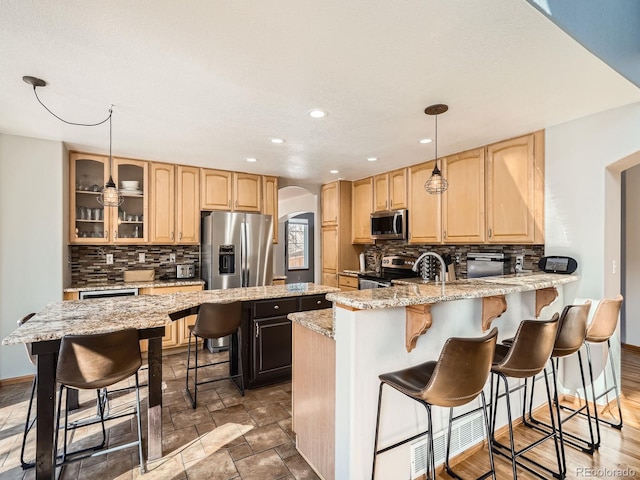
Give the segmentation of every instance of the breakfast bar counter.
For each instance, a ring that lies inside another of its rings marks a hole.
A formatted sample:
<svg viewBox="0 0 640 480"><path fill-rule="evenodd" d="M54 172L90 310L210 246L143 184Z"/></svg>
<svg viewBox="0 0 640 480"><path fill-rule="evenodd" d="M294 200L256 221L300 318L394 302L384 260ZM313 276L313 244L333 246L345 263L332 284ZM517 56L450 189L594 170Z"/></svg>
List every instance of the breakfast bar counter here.
<svg viewBox="0 0 640 480"><path fill-rule="evenodd" d="M578 275L536 274L462 280L446 284L443 296L440 284L431 283L423 284L420 279L407 280L393 287L327 294L327 299L333 301L333 342L327 343L313 328L305 338L305 351L336 349L333 366L335 392L316 390L315 395L334 396L335 411L332 420L334 444L331 449L322 449L313 442L314 429L308 429L308 438L301 438L297 430L299 450L325 479L370 479L379 380L377 375L406 368L437 359L446 340L451 337L479 337L491 327L499 327L499 341L513 336L523 319L549 318L566 304L574 302ZM389 388L384 394L381 410L380 444L382 448L426 429L424 408ZM389 451L377 459L376 473L378 478L411 478L410 444ZM326 378L329 365L327 358L312 363L301 361L297 368L294 355L294 381L314 375L320 379ZM433 409L433 427L436 438L444 433L448 419L448 410ZM478 435L467 435L452 452L452 458L483 440L483 432L481 427ZM294 332L309 322L311 327L317 327L320 312L294 323ZM519 396L514 395L511 402L517 412L522 407ZM498 411L497 428L506 424L506 415ZM533 406L543 403L543 392L537 390ZM472 402L455 413L463 413L479 406ZM303 406L297 405L295 390L293 410L310 407L308 402ZM332 462L326 461L326 454L333 454ZM471 414L465 422L472 422L475 416Z"/></svg>
<svg viewBox="0 0 640 480"><path fill-rule="evenodd" d="M162 394L161 390L162 372L162 353L161 340L168 322L196 313L200 305L207 303L247 302L260 300L319 295L338 291L336 288L307 283L276 286L253 287L202 291L164 295L135 296L59 302L51 303L3 340L2 345L25 343L31 345L32 354L37 355L37 416L36 479L52 479L55 472L53 447L54 401L55 395L57 354L62 336L73 334L98 334L133 328L138 330L140 339L149 339L148 362L149 366L148 407L147 458L152 460L162 457Z"/></svg>

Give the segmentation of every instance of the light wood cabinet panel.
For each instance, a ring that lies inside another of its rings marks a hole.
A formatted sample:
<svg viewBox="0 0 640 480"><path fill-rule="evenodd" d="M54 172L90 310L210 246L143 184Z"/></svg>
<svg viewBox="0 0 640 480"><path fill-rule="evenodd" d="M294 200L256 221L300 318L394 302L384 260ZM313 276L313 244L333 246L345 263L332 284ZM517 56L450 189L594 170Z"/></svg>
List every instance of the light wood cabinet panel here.
<svg viewBox="0 0 640 480"><path fill-rule="evenodd" d="M190 167L178 165L177 169L176 208L176 217L177 243L184 244L199 244L200 236L200 220L199 171L198 167Z"/></svg>
<svg viewBox="0 0 640 480"><path fill-rule="evenodd" d="M232 208L232 172L219 170L205 169L200 169L200 179L201 183L200 194L200 208L203 210L219 210L230 211Z"/></svg>
<svg viewBox="0 0 640 480"><path fill-rule="evenodd" d="M327 272L323 271L322 274L322 284L328 286L334 287L338 287L338 274L336 273Z"/></svg>
<svg viewBox="0 0 640 480"><path fill-rule="evenodd" d="M389 174L389 203L390 209L402 209L407 208L407 168L391 171Z"/></svg>
<svg viewBox="0 0 640 480"><path fill-rule="evenodd" d="M271 215L273 219L273 243L278 244L278 178L271 176L263 176L263 207L262 214Z"/></svg>
<svg viewBox="0 0 640 480"><path fill-rule="evenodd" d="M450 156L442 160L442 172L448 183L448 188L442 195L442 234L444 243L485 243L485 161L484 148L482 148Z"/></svg>
<svg viewBox="0 0 640 480"><path fill-rule="evenodd" d="M111 208L111 236L113 243L134 244L147 243L149 238L148 231L149 220L148 215L148 167L149 163L145 161L119 158L113 158L113 178L123 198L122 204L117 208ZM122 187L121 181L138 181L139 190L128 191Z"/></svg>
<svg viewBox="0 0 640 480"><path fill-rule="evenodd" d="M486 197L487 219L487 242L492 243L531 243L542 241L543 203L543 152L539 151L536 156L536 146L541 150L543 145L542 132L536 133L494 144L487 147Z"/></svg>
<svg viewBox="0 0 640 480"><path fill-rule="evenodd" d="M394 210L407 208L407 169L405 168L374 176L373 203L375 212L390 210Z"/></svg>
<svg viewBox="0 0 640 480"><path fill-rule="evenodd" d="M175 166L171 164L156 163L152 163L150 170L150 225L151 231L150 240L152 243L171 244L175 242Z"/></svg>
<svg viewBox="0 0 640 480"><path fill-rule="evenodd" d="M430 194L425 190L424 185L431 175L435 162L432 161L409 167L409 203L408 208L409 222L409 243L423 243L432 244L441 242L441 195L434 195Z"/></svg>
<svg viewBox="0 0 640 480"><path fill-rule="evenodd" d="M261 175L233 172L233 193L234 195L233 210L237 211L256 212L260 212L261 208Z"/></svg>
<svg viewBox="0 0 640 480"><path fill-rule="evenodd" d="M321 195L321 210L322 226L331 225L338 225L338 214L340 202L339 191L339 182L336 181L322 186Z"/></svg>
<svg viewBox="0 0 640 480"><path fill-rule="evenodd" d="M338 227L322 227L322 270L328 272L337 273L338 267Z"/></svg>
<svg viewBox="0 0 640 480"><path fill-rule="evenodd" d="M371 235L370 216L372 212L373 204L373 186L374 184L372 176L364 179L353 182L352 191L352 243L357 244L370 244L374 243Z"/></svg>
<svg viewBox="0 0 640 480"><path fill-rule="evenodd" d="M343 291L353 291L358 290L359 282L359 278L346 275L339 275L338 286Z"/></svg>
<svg viewBox="0 0 640 480"><path fill-rule="evenodd" d="M74 244L106 244L112 241L111 233L113 229L111 223L112 210L116 210L114 215L117 217L117 208L102 208L97 200L100 192L94 191L94 186L101 189L108 180L109 158L104 156L87 154L79 152L70 152L69 158L70 162L69 167L70 180L69 185L69 243ZM95 208L102 212L102 219L94 220L93 215Z"/></svg>

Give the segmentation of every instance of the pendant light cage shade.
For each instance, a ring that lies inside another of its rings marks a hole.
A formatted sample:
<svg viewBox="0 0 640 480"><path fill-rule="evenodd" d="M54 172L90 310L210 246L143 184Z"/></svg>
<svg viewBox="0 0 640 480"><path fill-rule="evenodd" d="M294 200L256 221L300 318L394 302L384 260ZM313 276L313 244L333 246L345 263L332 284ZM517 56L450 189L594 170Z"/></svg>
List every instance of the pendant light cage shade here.
<svg viewBox="0 0 640 480"><path fill-rule="evenodd" d="M424 187L427 192L434 195L441 194L447 190L448 186L447 180L443 177L438 165L437 143L438 139L437 130L437 115L444 113L448 110L448 106L444 104L429 105L425 110L425 114L435 116L435 165L431 175L425 184Z"/></svg>
<svg viewBox="0 0 640 480"><path fill-rule="evenodd" d="M100 195L97 199L99 203L105 207L117 207L121 205L124 199L121 192L118 189L112 177L112 165L113 161L112 156L112 107L110 107L109 112L109 179L105 185Z"/></svg>

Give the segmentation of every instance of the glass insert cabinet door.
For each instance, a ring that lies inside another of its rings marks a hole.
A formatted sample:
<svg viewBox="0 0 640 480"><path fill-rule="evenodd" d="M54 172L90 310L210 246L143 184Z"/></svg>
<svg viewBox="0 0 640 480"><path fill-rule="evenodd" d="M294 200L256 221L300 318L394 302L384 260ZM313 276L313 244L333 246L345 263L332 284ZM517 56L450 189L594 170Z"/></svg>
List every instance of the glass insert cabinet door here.
<svg viewBox="0 0 640 480"><path fill-rule="evenodd" d="M74 153L70 153L70 243L85 243L89 244L106 243L110 242L110 209L104 207L99 203L98 199L108 178L108 158L103 156Z"/></svg>
<svg viewBox="0 0 640 480"><path fill-rule="evenodd" d="M112 235L114 243L145 243L148 239L148 197L147 193L148 185L148 162L128 159L114 158L113 177L123 199L121 206L112 208Z"/></svg>

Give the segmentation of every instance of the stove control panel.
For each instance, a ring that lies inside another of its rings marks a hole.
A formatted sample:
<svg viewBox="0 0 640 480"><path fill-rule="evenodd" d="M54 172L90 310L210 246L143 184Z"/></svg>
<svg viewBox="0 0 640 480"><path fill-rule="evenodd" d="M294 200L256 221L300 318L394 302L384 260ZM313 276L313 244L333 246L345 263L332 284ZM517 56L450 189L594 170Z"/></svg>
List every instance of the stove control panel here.
<svg viewBox="0 0 640 480"><path fill-rule="evenodd" d="M392 269L399 269L410 270L414 266L416 258L412 257L400 256L384 256L382 259L382 267Z"/></svg>

